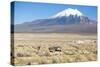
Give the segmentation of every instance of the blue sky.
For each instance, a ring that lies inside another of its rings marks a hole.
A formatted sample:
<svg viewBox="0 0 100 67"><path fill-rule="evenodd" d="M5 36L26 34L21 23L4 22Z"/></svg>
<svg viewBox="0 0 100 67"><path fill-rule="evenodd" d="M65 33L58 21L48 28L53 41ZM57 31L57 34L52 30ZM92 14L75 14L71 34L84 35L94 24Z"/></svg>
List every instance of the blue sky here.
<svg viewBox="0 0 100 67"><path fill-rule="evenodd" d="M14 2L14 12L15 10L14 15L14 23L16 24L20 24L21 23L33 21L37 19L45 19L52 16L65 9L70 8L77 9L83 13L83 14L87 16L91 19L96 20L97 18L97 7L95 6L84 6L74 5L60 4L56 4L42 3L38 3L34 2L36 3L32 2L21 2L18 1Z"/></svg>

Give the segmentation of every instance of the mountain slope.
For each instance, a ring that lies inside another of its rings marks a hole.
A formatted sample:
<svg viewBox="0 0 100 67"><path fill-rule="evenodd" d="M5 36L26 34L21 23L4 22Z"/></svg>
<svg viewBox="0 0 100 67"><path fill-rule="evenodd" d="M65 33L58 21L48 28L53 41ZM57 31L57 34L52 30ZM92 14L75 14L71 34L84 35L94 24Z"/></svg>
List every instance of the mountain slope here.
<svg viewBox="0 0 100 67"><path fill-rule="evenodd" d="M87 33L91 32L89 33L93 33L97 32L97 28L96 21L90 19L78 10L77 9L73 9L70 8L66 9L49 18L47 19L41 19L35 20L31 22L25 22L21 24L18 24L14 26L14 32L82 32Z"/></svg>

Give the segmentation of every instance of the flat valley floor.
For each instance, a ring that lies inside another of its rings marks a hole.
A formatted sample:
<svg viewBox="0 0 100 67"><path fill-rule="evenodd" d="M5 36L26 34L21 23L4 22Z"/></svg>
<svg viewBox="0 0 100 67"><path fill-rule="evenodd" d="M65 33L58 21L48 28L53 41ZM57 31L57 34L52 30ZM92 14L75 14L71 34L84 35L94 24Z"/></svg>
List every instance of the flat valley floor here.
<svg viewBox="0 0 100 67"><path fill-rule="evenodd" d="M44 64L61 63L65 63L76 62L80 62L93 61L97 60L97 36L96 34L82 33L15 33L13 34L12 35L12 42L11 47L12 49L11 54L12 52L11 57L12 57L11 60L12 60L11 63L15 65L23 65L40 64Z"/></svg>

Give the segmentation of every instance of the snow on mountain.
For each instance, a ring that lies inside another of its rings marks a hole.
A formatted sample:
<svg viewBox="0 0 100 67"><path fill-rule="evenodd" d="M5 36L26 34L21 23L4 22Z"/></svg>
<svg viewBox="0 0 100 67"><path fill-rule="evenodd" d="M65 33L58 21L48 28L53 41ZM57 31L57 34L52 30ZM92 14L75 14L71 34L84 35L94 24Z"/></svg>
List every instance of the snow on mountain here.
<svg viewBox="0 0 100 67"><path fill-rule="evenodd" d="M65 16L67 17L71 15L76 16L83 16L83 12L82 14L79 10L75 9L69 8L67 9L66 9L62 11L51 17L51 18L55 18Z"/></svg>

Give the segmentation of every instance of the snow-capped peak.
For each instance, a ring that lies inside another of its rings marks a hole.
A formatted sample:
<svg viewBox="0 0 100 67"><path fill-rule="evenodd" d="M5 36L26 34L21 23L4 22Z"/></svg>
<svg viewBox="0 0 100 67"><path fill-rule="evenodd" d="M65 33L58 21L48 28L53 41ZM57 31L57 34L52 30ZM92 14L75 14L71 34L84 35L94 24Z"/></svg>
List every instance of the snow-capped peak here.
<svg viewBox="0 0 100 67"><path fill-rule="evenodd" d="M65 16L75 15L74 16L76 15L79 16L83 16L83 15L80 11L76 9L75 9L70 8L66 9L60 12L53 16L51 17L53 18Z"/></svg>

